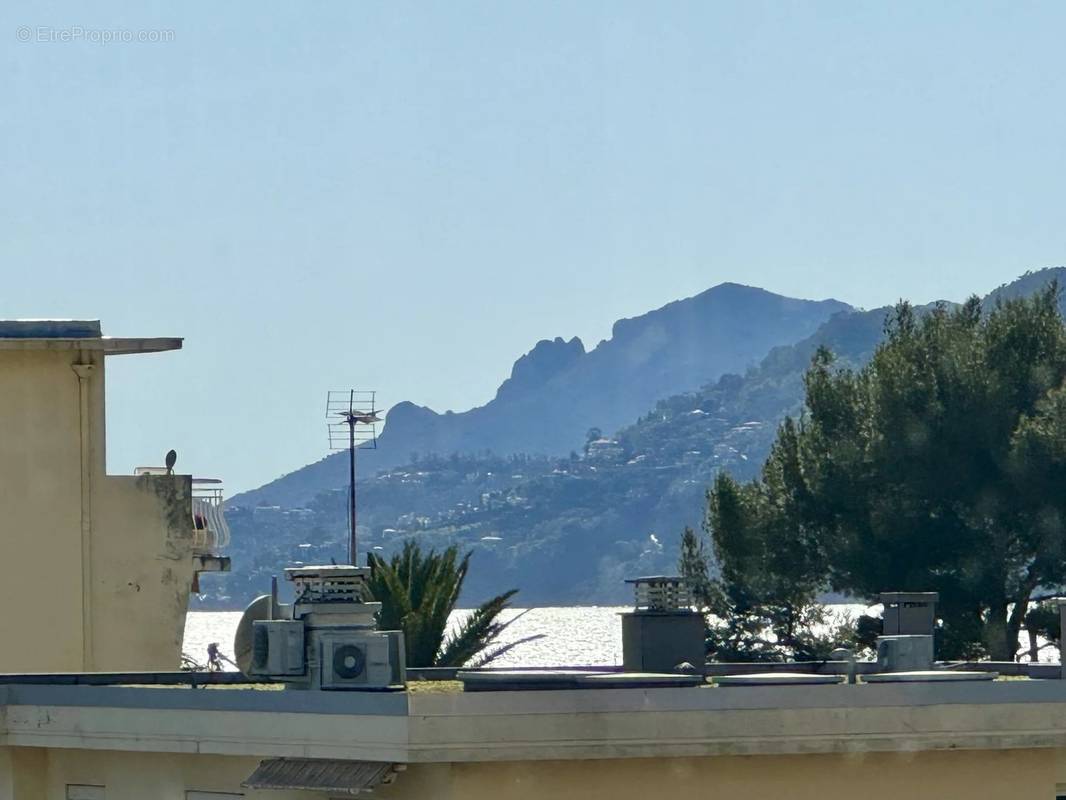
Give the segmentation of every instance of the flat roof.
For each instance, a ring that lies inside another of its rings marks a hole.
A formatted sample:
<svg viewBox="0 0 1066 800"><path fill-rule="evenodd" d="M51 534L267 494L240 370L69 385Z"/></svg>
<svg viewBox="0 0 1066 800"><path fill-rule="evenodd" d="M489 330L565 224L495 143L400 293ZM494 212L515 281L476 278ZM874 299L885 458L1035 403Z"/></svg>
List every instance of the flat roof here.
<svg viewBox="0 0 1066 800"><path fill-rule="evenodd" d="M100 320L40 319L20 319L16 320L0 320L0 350L97 350L109 355L161 352L181 349L184 339L176 337L111 337L102 335Z"/></svg>

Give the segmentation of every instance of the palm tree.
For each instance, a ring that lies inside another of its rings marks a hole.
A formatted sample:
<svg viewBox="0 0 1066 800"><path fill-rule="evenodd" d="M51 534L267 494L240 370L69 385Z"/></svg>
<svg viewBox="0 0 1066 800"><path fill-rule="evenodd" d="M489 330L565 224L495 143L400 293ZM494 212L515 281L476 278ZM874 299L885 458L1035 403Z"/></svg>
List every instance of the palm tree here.
<svg viewBox="0 0 1066 800"><path fill-rule="evenodd" d="M387 561L371 552L368 557L371 574L369 584L374 599L382 603L379 622L382 630L404 630L407 665L411 667L442 667L483 666L519 644L539 637L534 635L509 644L492 647L494 641L517 617L505 623L498 618L518 589L512 589L483 603L464 620L456 632L446 636L449 617L457 602L468 570L472 551L459 559L457 546L452 545L439 554L435 549L423 554L418 544L408 541L400 552Z"/></svg>

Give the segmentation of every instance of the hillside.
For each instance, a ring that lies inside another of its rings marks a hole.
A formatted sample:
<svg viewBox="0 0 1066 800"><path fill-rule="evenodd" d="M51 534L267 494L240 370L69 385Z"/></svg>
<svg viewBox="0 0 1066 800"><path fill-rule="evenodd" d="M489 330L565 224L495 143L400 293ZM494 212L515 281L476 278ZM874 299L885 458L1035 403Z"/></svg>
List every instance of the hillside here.
<svg viewBox="0 0 1066 800"><path fill-rule="evenodd" d="M864 364L881 339L887 308L872 311L838 313L797 344L776 347L744 375L727 374L697 390L662 399L637 421L567 457L494 457L467 455L423 458L360 483L362 547L388 552L412 536L434 547L457 542L476 551L465 598L469 603L512 586L521 587L520 604L618 603L628 601L624 577L674 570L678 533L684 525L700 525L705 490L716 471L725 469L744 479L755 474L768 452L781 418L801 411L803 375L817 347L828 346L844 366ZM228 512L234 532L234 573L220 580L205 575L206 606L237 607L269 585L269 576L286 563L324 561L344 554L344 489L321 492L306 508L237 508ZM985 301L1028 294L1066 275L1066 269L1030 274L995 291Z"/></svg>
<svg viewBox="0 0 1066 800"><path fill-rule="evenodd" d="M440 413L407 401L391 408L376 450L365 452L362 468L372 473L405 464L412 454L485 453L559 456L580 448L591 427L612 431L635 420L659 399L695 388L726 373L744 371L774 347L806 338L835 313L850 307L836 300L811 301L784 297L756 288L726 283L634 318L616 321L611 336L588 353L579 338L543 340L518 360L490 403L461 413ZM233 499L238 506L302 506L323 490L336 488L347 483L347 458L342 452L325 458Z"/></svg>
<svg viewBox="0 0 1066 800"><path fill-rule="evenodd" d="M711 475L719 468L750 476L764 458L779 418L800 408L803 372L816 348L825 343L853 364L866 359L880 339L885 310L870 312L837 314L799 344L776 348L744 376L729 374L695 392L672 396L614 436L589 443L582 451L565 457L460 455L426 457L360 482L360 547L389 551L410 536L437 547L457 542L476 551L465 597L472 601L511 586L520 586L523 604L613 603L626 601L625 576L673 569L677 533L684 524L700 524L702 496ZM207 606L236 607L260 591L281 563L341 560L345 538L345 489L323 491L304 508L234 506L227 512L234 535L234 572L208 591ZM208 589L215 577L207 575L201 582Z"/></svg>

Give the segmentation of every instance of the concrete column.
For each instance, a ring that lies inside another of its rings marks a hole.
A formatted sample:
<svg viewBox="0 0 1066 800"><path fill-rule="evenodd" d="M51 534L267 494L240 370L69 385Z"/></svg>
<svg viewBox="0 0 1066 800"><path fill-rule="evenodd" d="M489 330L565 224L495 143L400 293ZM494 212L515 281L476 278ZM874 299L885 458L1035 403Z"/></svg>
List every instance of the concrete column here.
<svg viewBox="0 0 1066 800"><path fill-rule="evenodd" d="M81 471L81 527L82 615L83 670L91 672L94 668L92 625L92 510L91 503L92 493L91 426L89 396L90 391L89 380L95 367L90 363L76 363L71 366L77 376L79 392L80 461Z"/></svg>

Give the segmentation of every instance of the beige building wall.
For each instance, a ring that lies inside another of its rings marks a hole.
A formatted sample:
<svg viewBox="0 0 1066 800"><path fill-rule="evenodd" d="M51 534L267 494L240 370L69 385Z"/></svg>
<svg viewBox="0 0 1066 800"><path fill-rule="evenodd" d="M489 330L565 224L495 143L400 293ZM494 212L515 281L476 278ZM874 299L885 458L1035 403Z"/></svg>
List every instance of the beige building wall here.
<svg viewBox="0 0 1066 800"><path fill-rule="evenodd" d="M776 800L823 800L851 796L865 800L944 800L949 797L970 800L998 800L1018 798L1055 800L1056 781L1061 779L1055 750L1001 750L997 751L928 751L917 753L867 753L852 755L817 755L722 757L682 759L625 759L606 761L535 762L451 765L451 798L512 798L522 800L537 798L580 798L586 800L697 798L704 800Z"/></svg>
<svg viewBox="0 0 1066 800"><path fill-rule="evenodd" d="M106 476L105 431L105 354L91 338L82 349L53 346L49 340L8 341L0 353L0 563L4 568L0 587L0 643L0 672L42 672L100 670L173 669L179 667L181 630L193 575L191 480L189 476L115 477Z"/></svg>
<svg viewBox="0 0 1066 800"><path fill-rule="evenodd" d="M33 748L0 748L0 800L12 800L16 798L48 798L47 784L48 770L46 750Z"/></svg>
<svg viewBox="0 0 1066 800"><path fill-rule="evenodd" d="M68 750L13 749L17 756L15 766L25 772L34 772L34 777L12 784L9 795L0 781L0 800L67 800L67 786L102 786L107 799L124 798L131 800L186 800L186 792L213 792L223 794L240 794L252 800L323 800L323 795L310 792L249 791L239 786L258 764L257 758Z"/></svg>
<svg viewBox="0 0 1066 800"><path fill-rule="evenodd" d="M387 800L620 800L675 797L708 800L758 799L817 800L844 796L875 800L917 800L1025 798L1029 800L1055 800L1058 785L1066 786L1066 751L1049 749L983 751L945 751L812 755L555 761L411 765L392 785L380 787L371 796ZM74 750L0 749L0 766L8 759L15 771L0 783L0 800L65 800L67 784L104 785L107 800L186 800L185 791L231 792L256 800L308 800L329 795L297 791L251 791L239 786L258 764L257 758Z"/></svg>
<svg viewBox="0 0 1066 800"><path fill-rule="evenodd" d="M194 574L191 477L186 475L148 475L140 476L107 476L94 491L95 498L92 561L93 669L101 671L170 670L179 668L184 624Z"/></svg>
<svg viewBox="0 0 1066 800"><path fill-rule="evenodd" d="M4 574L0 586L0 602L10 612L0 615L0 672L80 668L83 656L82 615L81 524L78 378L71 368L71 352L0 351L0 560Z"/></svg>

